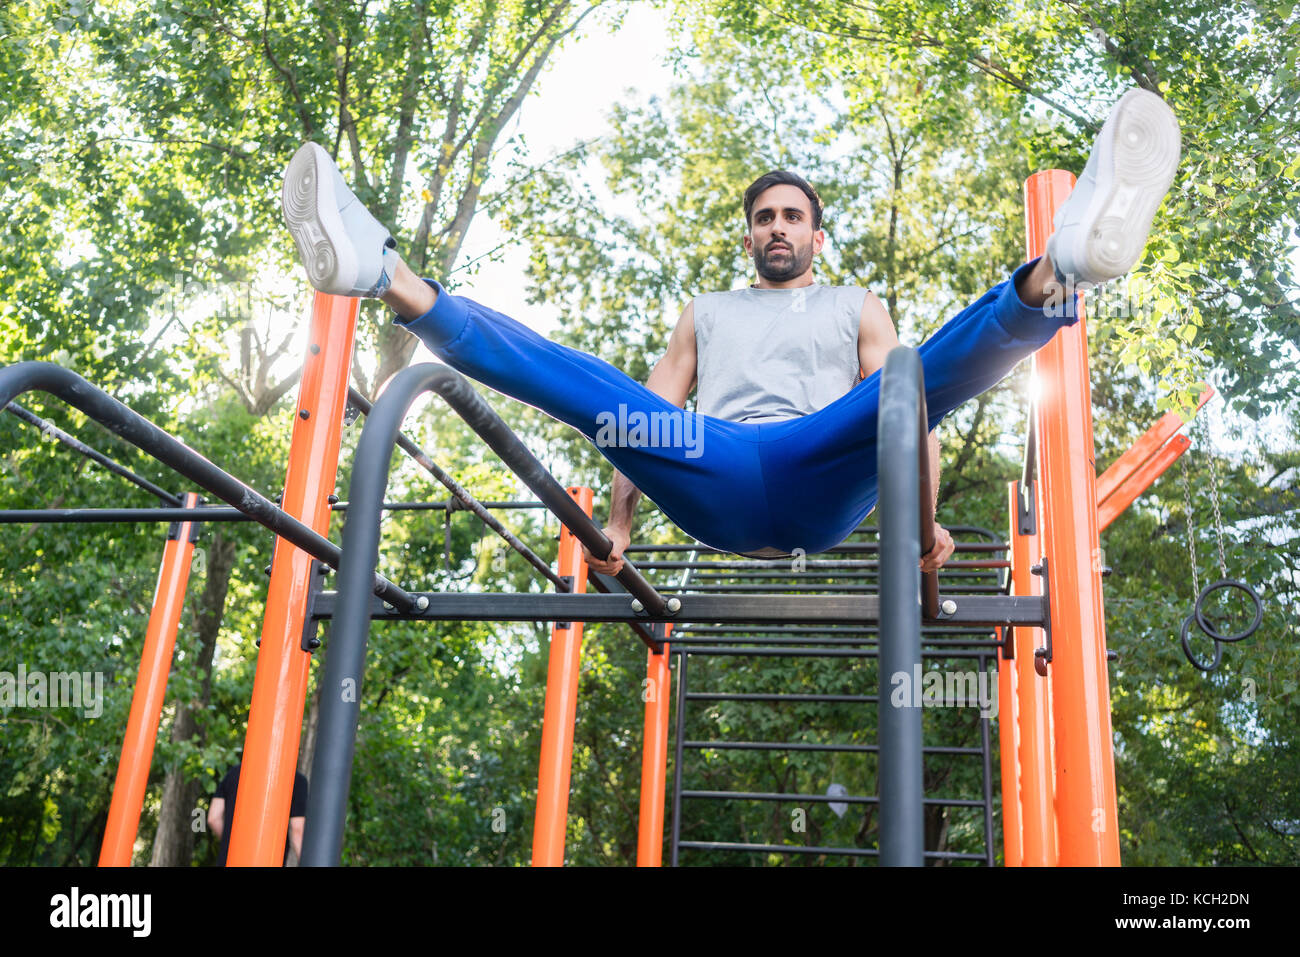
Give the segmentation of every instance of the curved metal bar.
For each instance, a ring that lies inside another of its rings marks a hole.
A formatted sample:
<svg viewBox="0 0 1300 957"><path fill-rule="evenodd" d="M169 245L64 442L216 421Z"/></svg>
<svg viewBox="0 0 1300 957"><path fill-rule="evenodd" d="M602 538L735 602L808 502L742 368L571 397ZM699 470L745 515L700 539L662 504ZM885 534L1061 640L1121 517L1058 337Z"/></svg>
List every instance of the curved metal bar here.
<svg viewBox="0 0 1300 957"><path fill-rule="evenodd" d="M485 505L477 500L448 473L437 465L418 444L399 431L396 440L397 446L407 453L414 461L431 474L453 494L458 506L472 512L545 577L555 585L558 591L566 592L571 590L571 586L531 549L486 510ZM354 389L349 388L349 402L368 417L374 407L366 397Z"/></svg>
<svg viewBox="0 0 1300 957"><path fill-rule="evenodd" d="M879 727L880 863L887 866L923 866L924 860L923 771L921 692L921 607L917 600L921 589L920 556L926 551L925 530L933 525L929 491L926 418L921 360L916 350L900 346L888 353L881 378L878 444L880 573L879 590L880 612L878 676L879 694ZM917 463L920 475L912 472L911 463Z"/></svg>
<svg viewBox="0 0 1300 957"><path fill-rule="evenodd" d="M440 395L580 540L599 556L608 556L613 544L460 373L444 365L430 363L409 367L398 374L372 408L358 444L349 493L349 506L343 534L343 553L337 581L338 602L325 661L317 739L301 864L308 866L334 866L340 862L357 729L370 617L370 599L365 586L377 567L380 532L380 509L401 424L415 400L430 390ZM617 579L653 614L663 614L668 602L627 562Z"/></svg>
<svg viewBox="0 0 1300 957"><path fill-rule="evenodd" d="M77 374L60 366L41 362L22 362L0 369L0 407L20 394L32 390L44 391L74 407L157 460L234 507L281 537L332 567L339 567L341 556L340 548L290 516L261 494L216 466L210 461ZM415 607L415 598L383 577L375 575L366 587L394 606L409 611Z"/></svg>

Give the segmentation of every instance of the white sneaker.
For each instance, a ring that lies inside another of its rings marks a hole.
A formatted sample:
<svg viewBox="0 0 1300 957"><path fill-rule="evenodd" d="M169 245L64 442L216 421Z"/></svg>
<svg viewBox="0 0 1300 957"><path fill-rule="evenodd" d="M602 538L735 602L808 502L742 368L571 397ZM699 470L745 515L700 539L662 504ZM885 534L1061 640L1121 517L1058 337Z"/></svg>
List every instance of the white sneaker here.
<svg viewBox="0 0 1300 957"><path fill-rule="evenodd" d="M1161 97L1147 90L1135 89L1125 93L1111 111L1097 139L1085 167L1068 199L1059 209L1054 220L1055 230L1046 247L1060 279L1096 284L1126 274L1140 257L1156 210L1169 189L1180 158L1181 138L1176 117Z"/></svg>
<svg viewBox="0 0 1300 957"><path fill-rule="evenodd" d="M296 244L310 282L318 291L341 296L376 297L389 287L391 279L390 270L396 260L395 243L388 230L369 213L347 186L338 168L321 145L308 141L297 151L286 168L282 192L283 216Z"/></svg>

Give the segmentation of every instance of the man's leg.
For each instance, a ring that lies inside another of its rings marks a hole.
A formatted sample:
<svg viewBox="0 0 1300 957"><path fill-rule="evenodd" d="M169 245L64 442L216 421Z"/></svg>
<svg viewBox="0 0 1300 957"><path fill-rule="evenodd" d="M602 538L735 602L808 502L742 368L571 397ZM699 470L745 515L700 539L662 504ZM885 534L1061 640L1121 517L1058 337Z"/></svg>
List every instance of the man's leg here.
<svg viewBox="0 0 1300 957"><path fill-rule="evenodd" d="M1155 213L1177 170L1181 140L1176 117L1159 96L1144 90L1130 90L1116 103L1100 132L1074 190L1057 213L1047 255L1024 265L953 318L920 347L930 429L957 406L991 388L1020 362L1050 340L1062 326L1075 324L1075 290L1124 275L1140 257ZM763 470L773 500L821 503L815 520L791 508L774 545L788 549L794 544L811 551L811 539L824 548L847 535L873 507L877 497L877 429L880 377L879 371L831 405L801 420L764 426Z"/></svg>
<svg viewBox="0 0 1300 957"><path fill-rule="evenodd" d="M432 301L432 307L414 318L398 320L448 365L489 387L533 406L577 429L594 442L598 450L681 529L711 546L734 552L752 551L767 545L769 511L754 428L684 411L599 358L548 340L518 321L467 298L448 294L437 285L415 280L429 295L408 283L399 269L392 284L397 293L383 296L385 303L411 309Z"/></svg>
<svg viewBox="0 0 1300 957"><path fill-rule="evenodd" d="M763 439L760 450L765 480L771 500L791 503L782 518L776 547L791 551L796 546L810 553L831 547L852 532L875 505L877 494L877 443L881 371L877 371L834 403L803 418L761 425ZM1027 357L1047 343L1059 329L1077 322L1073 300L1055 309L1051 300L1054 277L1049 261L1040 259L1020 266L1010 279L996 285L952 318L917 349L922 359L929 428L933 429L946 414L992 387Z"/></svg>
<svg viewBox="0 0 1300 957"><path fill-rule="evenodd" d="M313 286L331 294L378 297L394 310L402 323L448 365L498 391L532 405L579 430L596 444L599 451L684 531L715 547L740 552L762 548L771 536L763 522L768 510L753 428L684 411L601 359L546 339L516 320L420 279L400 260L388 231L362 208L323 149L306 143L289 164L284 183L284 213Z"/></svg>

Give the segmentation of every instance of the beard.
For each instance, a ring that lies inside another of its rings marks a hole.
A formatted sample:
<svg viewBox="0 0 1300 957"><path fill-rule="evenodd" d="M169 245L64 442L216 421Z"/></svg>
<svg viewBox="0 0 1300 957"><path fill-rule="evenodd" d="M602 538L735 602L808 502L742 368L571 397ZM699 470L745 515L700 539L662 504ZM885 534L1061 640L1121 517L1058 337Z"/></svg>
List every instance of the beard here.
<svg viewBox="0 0 1300 957"><path fill-rule="evenodd" d="M800 248L791 243L786 243L787 249L778 249L774 257L771 252L772 242L762 251L755 247L753 256L757 273L764 279L771 282L782 282L797 278L805 273L810 268L813 256L812 243Z"/></svg>

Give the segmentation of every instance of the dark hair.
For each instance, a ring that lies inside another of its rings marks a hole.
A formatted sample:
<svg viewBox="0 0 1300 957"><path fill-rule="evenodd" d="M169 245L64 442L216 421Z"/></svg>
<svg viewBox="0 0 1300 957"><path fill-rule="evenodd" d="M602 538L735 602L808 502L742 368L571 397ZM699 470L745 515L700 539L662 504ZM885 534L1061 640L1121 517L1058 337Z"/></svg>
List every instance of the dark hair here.
<svg viewBox="0 0 1300 957"><path fill-rule="evenodd" d="M776 185L791 185L800 189L808 198L812 211L814 230L821 228L823 208L822 201L816 191L807 181L797 174L786 170L775 170L764 174L754 181L745 191L743 201L744 214L747 228L752 226L752 209L758 197L769 188Z"/></svg>

